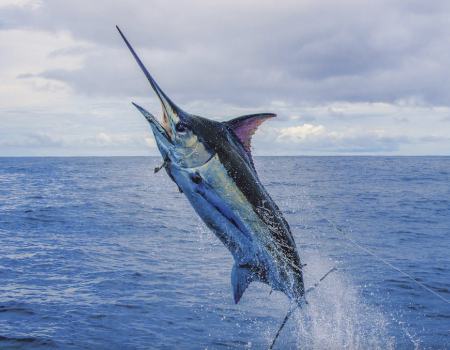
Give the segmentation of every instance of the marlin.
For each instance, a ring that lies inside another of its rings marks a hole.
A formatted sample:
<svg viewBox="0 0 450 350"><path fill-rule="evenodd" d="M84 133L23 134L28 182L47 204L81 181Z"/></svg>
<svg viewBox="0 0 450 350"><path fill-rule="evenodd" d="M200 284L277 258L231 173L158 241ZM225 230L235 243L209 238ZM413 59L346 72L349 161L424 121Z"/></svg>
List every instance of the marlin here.
<svg viewBox="0 0 450 350"><path fill-rule="evenodd" d="M172 102L160 88L145 67L119 28L117 29L153 88L161 103L163 115L161 124L149 111L133 103L149 122L164 162L155 172L164 168L168 175L186 197L194 209L207 226L229 250L235 262L231 274L231 284L236 305L251 282L261 282L270 286L273 290L282 292L297 306L301 306L305 292L301 261L289 226L283 215L262 184L258 177L251 154L251 138L261 123L277 116L270 113L262 113L243 116L224 122L220 122L187 113ZM292 311L291 309L284 320L272 344L271 348Z"/></svg>

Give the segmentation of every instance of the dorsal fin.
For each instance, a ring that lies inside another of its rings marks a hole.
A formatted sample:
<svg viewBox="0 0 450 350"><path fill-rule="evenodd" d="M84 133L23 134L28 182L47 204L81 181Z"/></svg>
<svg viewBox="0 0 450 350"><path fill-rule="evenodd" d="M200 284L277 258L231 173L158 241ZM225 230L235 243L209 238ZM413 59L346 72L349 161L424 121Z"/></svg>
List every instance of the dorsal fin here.
<svg viewBox="0 0 450 350"><path fill-rule="evenodd" d="M234 132L241 142L249 157L252 165L254 168L253 160L251 154L251 141L252 137L262 122L266 120L271 118L276 117L276 114L266 113L259 114L255 114L243 116L224 122L230 129Z"/></svg>
<svg viewBox="0 0 450 350"><path fill-rule="evenodd" d="M231 277L231 284L232 284L235 303L236 304L238 303L249 284L252 282L252 274L248 268L240 266L235 263L232 270Z"/></svg>

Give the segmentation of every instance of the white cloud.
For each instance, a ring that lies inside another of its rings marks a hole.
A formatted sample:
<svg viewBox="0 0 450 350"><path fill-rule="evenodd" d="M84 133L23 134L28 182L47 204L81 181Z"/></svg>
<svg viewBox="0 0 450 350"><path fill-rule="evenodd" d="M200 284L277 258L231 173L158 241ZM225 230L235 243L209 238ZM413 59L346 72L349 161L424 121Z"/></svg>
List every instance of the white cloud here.
<svg viewBox="0 0 450 350"><path fill-rule="evenodd" d="M277 141L282 142L287 142L285 141L294 142L300 142L304 140L309 137L319 137L325 133L325 128L321 125L315 127L310 124L305 124L302 126L291 127L283 128L279 129L279 136L277 137Z"/></svg>
<svg viewBox="0 0 450 350"><path fill-rule="evenodd" d="M327 131L323 125L316 126L309 124L304 124L303 126L280 128L267 128L258 134L260 138L255 140L253 149L258 150L261 143L271 139L276 139L277 143L263 153L257 152L260 155L276 155L282 153L292 155L310 154L312 152L316 154L394 154L406 146L424 145L428 145L441 142L450 143L450 138L443 135L430 135L418 137L413 137L403 134L396 133L392 134L383 130L366 130L360 127L341 128L338 130Z"/></svg>
<svg viewBox="0 0 450 350"><path fill-rule="evenodd" d="M0 9L3 8L13 7L26 8L34 10L41 6L43 1L41 0L0 0Z"/></svg>
<svg viewBox="0 0 450 350"><path fill-rule="evenodd" d="M305 115L294 115L289 118L294 121L294 120L298 120L304 122L309 122L317 120L317 118L315 116L307 114L303 114Z"/></svg>

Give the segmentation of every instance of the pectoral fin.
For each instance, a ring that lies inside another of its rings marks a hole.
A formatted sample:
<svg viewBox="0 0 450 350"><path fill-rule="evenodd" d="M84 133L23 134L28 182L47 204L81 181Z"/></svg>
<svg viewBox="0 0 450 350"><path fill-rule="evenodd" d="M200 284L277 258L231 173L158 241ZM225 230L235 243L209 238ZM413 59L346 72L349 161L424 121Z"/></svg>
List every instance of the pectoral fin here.
<svg viewBox="0 0 450 350"><path fill-rule="evenodd" d="M248 268L240 266L235 263L232 270L231 279L231 284L232 284L235 303L236 304L238 303L249 284L252 282L252 273Z"/></svg>

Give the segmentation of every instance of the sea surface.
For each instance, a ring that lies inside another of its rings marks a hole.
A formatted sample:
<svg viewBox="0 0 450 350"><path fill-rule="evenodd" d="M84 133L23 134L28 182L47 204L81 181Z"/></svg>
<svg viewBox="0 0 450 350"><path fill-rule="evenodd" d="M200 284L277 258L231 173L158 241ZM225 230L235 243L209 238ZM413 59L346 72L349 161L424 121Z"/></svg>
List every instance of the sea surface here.
<svg viewBox="0 0 450 350"><path fill-rule="evenodd" d="M281 292L272 292L267 285L252 283L238 305L234 304L230 280L233 259L228 251L206 227L164 171L154 174L152 169L162 163L159 157L75 157L71 158L0 158L0 349L267 349L289 309L289 302ZM254 160L260 178L290 224L303 264L306 287L314 286L330 269L338 268L306 297L308 304L294 313L276 342L275 349L450 349L450 170L450 157L259 157ZM417 280L422 286L410 279L406 274Z"/></svg>

